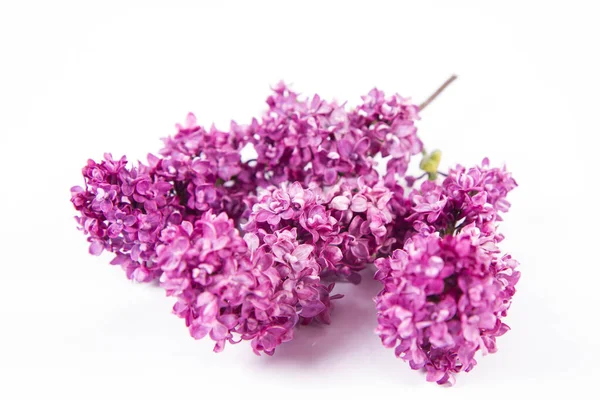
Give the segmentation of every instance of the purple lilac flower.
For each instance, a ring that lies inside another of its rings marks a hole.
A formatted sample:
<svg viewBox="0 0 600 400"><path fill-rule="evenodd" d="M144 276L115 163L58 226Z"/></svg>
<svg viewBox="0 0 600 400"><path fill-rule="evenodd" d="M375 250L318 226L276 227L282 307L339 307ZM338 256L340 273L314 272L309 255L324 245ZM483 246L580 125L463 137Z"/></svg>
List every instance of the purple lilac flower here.
<svg viewBox="0 0 600 400"><path fill-rule="evenodd" d="M184 318L192 336L197 339L208 335L216 342L215 351L221 351L227 341L235 343L242 339L251 341L252 347L257 354L261 352L271 355L278 345L293 339L293 329L298 322L309 323L313 318L328 323L330 319L331 300L340 296L330 296L333 285L326 286L321 283L313 246L298 243L295 230L283 230L260 237L251 233L242 239L230 218L224 212L216 216L209 210L193 224L186 221L179 226L171 226L162 231L163 244L157 246L158 264L163 272L160 281L167 294L178 298L174 308L175 314Z"/></svg>
<svg viewBox="0 0 600 400"><path fill-rule="evenodd" d="M409 195L412 205L412 214L407 218L414 223L414 230L432 232L438 231L450 233L460 226L464 226L473 223L484 232L490 233L495 231L495 224L502 219L500 214L508 211L510 204L506 199L507 194L518 185L505 168L490 168L487 157L482 163L481 167L477 166L467 169L459 165L450 171L448 175L440 184L436 181L426 181L422 183L418 190L413 190Z"/></svg>
<svg viewBox="0 0 600 400"><path fill-rule="evenodd" d="M370 154L380 153L383 157L391 156L387 163L386 182L394 182L397 175L403 176L407 169L411 156L418 154L422 151L423 147L422 143L416 134L415 120L419 119L417 106L397 94L386 98L385 93L377 89L372 89L363 99L363 103L354 110L349 116L350 124L358 130L366 137L370 139Z"/></svg>
<svg viewBox="0 0 600 400"><path fill-rule="evenodd" d="M209 210L193 223L185 220L181 225L168 227L161 232L162 243L157 248L157 264L163 273L160 278L160 283L169 296L175 297L177 301L173 309L174 313L184 319L192 337L199 339L208 334L216 342L215 351L222 350L227 340L233 342L232 330L238 325L242 308L256 282L247 253L247 245L233 226L233 222L223 213L216 216Z"/></svg>
<svg viewBox="0 0 600 400"><path fill-rule="evenodd" d="M260 200L255 204L247 224L242 228L246 231L259 235L275 233L283 229L296 229L299 240L314 247L323 274L340 276L355 282L361 280L357 272L365 268L368 263L372 263L376 256L387 254L395 241L392 230L393 218L389 204L392 194L381 181L372 187L364 183L364 178L354 179L343 178L334 186L324 191L317 186L305 188L298 182L278 188L274 187L259 196Z"/></svg>
<svg viewBox="0 0 600 400"><path fill-rule="evenodd" d="M295 182L288 186L284 184L281 189L274 189L269 196L263 196L261 200L255 204L253 209L255 213L254 219L258 222L266 222L271 225L278 225L281 220L289 220L295 217L299 217L302 210L315 203L315 195L310 191L305 191L300 183Z"/></svg>
<svg viewBox="0 0 600 400"><path fill-rule="evenodd" d="M519 264L508 255L500 256L495 237L484 234L473 223L465 228L456 236L416 235L406 242L403 249L395 250L391 257L378 259L375 263L378 269L376 276L385 286L376 298L378 321L377 333L386 347L394 347L397 356L409 362L412 369L427 369L427 380L440 383L454 383L454 374L463 371L469 372L476 364L474 353L479 350L484 354L496 352L496 338L510 329L501 319L506 316L520 274L515 269Z"/></svg>
<svg viewBox="0 0 600 400"><path fill-rule="evenodd" d="M165 146L160 152L163 158L155 160L158 173L174 181L174 186L181 202L191 211L200 215L208 210L217 212L225 211L234 219L239 219L247 208L244 200L254 193L256 186L255 171L249 164L241 161L241 150L248 141L248 128L232 122L230 131L220 131L213 126L207 130L198 125L194 114L189 113L185 125L177 125L178 132L175 136L164 139Z"/></svg>
<svg viewBox="0 0 600 400"><path fill-rule="evenodd" d="M77 186L71 189L71 201L80 214L76 219L80 228L88 237L91 255L100 255L105 249L115 254L112 264L121 265L126 272L129 279L145 282L153 280L160 273L155 264L156 255L155 250L161 230L167 225L180 223L182 216L182 210L173 197L169 196L172 185L157 175L148 167L140 163L138 167L126 168L127 161L125 157L115 161L110 154L105 154L104 159L99 164L90 159L82 171L85 179L85 188Z"/></svg>
<svg viewBox="0 0 600 400"><path fill-rule="evenodd" d="M334 185L340 177L364 177L376 181L378 176L374 168L374 157L379 154L388 158L388 175L392 180L396 173L403 175L410 158L421 151L422 145L417 137L414 122L418 117L417 107L397 95L387 98L382 92L375 89L363 98L363 104L350 111L335 102L328 102L315 95L312 99L304 99L281 83L274 88L274 94L266 100L270 108L260 120L253 120L244 135L253 143L258 155L256 172L261 186L297 181L308 185L312 182L321 185Z"/></svg>
<svg viewBox="0 0 600 400"><path fill-rule="evenodd" d="M391 213L390 202L392 194L381 181L371 186L366 184L363 178L353 180L345 179L329 191L327 207L331 212L331 216L337 220L340 228L338 241L344 258L334 270L341 276L346 276L355 282L359 277L356 273L363 269L377 257L387 254L395 241L392 229L395 216Z"/></svg>

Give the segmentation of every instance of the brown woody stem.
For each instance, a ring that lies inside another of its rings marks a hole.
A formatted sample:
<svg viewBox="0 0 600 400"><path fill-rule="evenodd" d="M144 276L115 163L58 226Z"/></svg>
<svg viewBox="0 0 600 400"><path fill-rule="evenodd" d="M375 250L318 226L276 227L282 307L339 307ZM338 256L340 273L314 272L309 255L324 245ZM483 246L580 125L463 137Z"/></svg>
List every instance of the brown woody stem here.
<svg viewBox="0 0 600 400"><path fill-rule="evenodd" d="M457 79L457 75L453 75L445 81L433 94L422 103L419 106L419 110L422 110L434 100L456 79Z"/></svg>

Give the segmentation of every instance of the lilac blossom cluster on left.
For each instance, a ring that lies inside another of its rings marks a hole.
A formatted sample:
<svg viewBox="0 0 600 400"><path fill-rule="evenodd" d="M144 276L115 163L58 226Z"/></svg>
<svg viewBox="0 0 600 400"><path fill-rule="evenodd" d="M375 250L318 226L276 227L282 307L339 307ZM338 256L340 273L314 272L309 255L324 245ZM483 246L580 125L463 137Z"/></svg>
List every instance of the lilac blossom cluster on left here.
<svg viewBox="0 0 600 400"><path fill-rule="evenodd" d="M468 169L458 165L443 180L438 176L439 153L427 153L417 135L418 107L399 95L387 96L373 88L353 110L315 96L305 100L281 83L274 88L264 115L244 125L232 122L228 131L201 127L192 113L174 136L166 139L159 155L149 155L146 164L129 165L125 157L116 160L108 153L101 162L89 160L83 171L85 186L72 188L72 202L79 214L76 218L80 229L88 236L90 254L114 253L112 264L123 266L128 278L141 282L157 281L175 301L173 312L183 319L195 339L208 336L215 341L215 351L221 351L227 342L249 341L255 353L273 354L279 344L292 340L297 324L330 323L332 308L341 295L333 294L335 281L361 282L361 270L374 265L384 288L375 299L378 324L376 331L385 346L390 347L414 369L426 369L428 380L453 383L456 372L470 370L475 364L474 354L495 352L497 338L509 329L503 321L519 278L516 260L499 252L498 243L504 238L496 229L502 213L508 210L507 194L517 185L505 169L491 168L488 161ZM422 177L406 175L412 157L421 156ZM253 147L257 158L245 161L241 149Z"/></svg>

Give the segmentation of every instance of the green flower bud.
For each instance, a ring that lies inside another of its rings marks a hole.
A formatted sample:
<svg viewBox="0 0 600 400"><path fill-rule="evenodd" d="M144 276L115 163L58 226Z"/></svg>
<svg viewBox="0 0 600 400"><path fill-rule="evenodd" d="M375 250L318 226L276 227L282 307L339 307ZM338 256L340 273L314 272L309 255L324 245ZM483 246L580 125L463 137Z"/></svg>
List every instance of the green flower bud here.
<svg viewBox="0 0 600 400"><path fill-rule="evenodd" d="M428 173L430 181L437 178L437 173L438 169L441 159L442 154L440 150L435 150L428 154L424 155L424 156L420 163L420 169Z"/></svg>

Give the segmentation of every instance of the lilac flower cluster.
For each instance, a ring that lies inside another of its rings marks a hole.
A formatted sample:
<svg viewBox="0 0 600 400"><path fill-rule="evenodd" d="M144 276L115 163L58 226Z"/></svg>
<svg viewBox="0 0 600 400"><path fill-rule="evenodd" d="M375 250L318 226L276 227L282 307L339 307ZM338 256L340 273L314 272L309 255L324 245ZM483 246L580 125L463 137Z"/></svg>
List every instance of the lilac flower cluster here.
<svg viewBox="0 0 600 400"><path fill-rule="evenodd" d="M395 241L392 230L393 217L388 206L392 193L380 182L372 186L365 185L363 177L356 179L341 178L335 185L326 188L315 186L305 188L298 182L267 190L255 205L244 230L255 234L259 237L285 229L295 229L300 240L304 243L312 245L317 255L317 262L320 267L316 272L320 275L342 277L356 283L360 283L360 276L357 272L374 261L376 254L387 254Z"/></svg>
<svg viewBox="0 0 600 400"><path fill-rule="evenodd" d="M83 171L85 186L71 188L79 228L87 235L91 254L98 255L105 250L116 255L111 263L123 266L128 278L141 282L156 281L175 302L173 312L184 320L193 338L209 337L216 342L214 351L221 351L227 342L249 341L254 353L272 355L279 344L292 340L297 324L330 323L334 303L343 296L333 293L335 281L361 282L360 271L375 264L376 277L384 287L375 299L378 324L376 331L386 347L395 347L397 355L407 361L413 369L427 369L427 379L440 383L453 382L455 373L473 368L477 349L487 354L496 351L495 338L508 330L504 321L519 275L516 262L508 255L500 256L498 244L503 238L496 228L509 206L505 196L517 185L505 169L491 168L486 158L481 167L465 168L459 165L441 179L437 171L441 152L426 153L415 129L419 108L398 95L387 97L380 90L372 89L354 109L347 110L344 104L322 100L318 95L305 99L279 83L267 101L268 111L245 126L232 122L228 130L201 127L192 113L173 137L166 138L158 156L148 155L147 164L129 165L125 157L115 161L109 153L99 163L89 160ZM420 178L405 175L412 157L422 154ZM257 158L244 161L243 148L254 148ZM378 173L377 160L385 161L385 173Z"/></svg>
<svg viewBox="0 0 600 400"><path fill-rule="evenodd" d="M282 230L264 237L261 242L254 234L247 234L244 241L232 221L224 212L216 216L209 210L193 223L185 221L179 226L168 226L162 233L162 244L157 247L158 263L163 272L159 282L169 295L177 298L173 313L184 318L193 338L200 339L208 334L216 342L215 351L221 351L227 341L234 344L238 339L250 340L254 351L273 355L275 347L293 337L293 329L300 319L316 317L328 322L329 293L331 288L319 283L319 275L312 272L317 269L310 245L297 243L295 230Z"/></svg>
<svg viewBox="0 0 600 400"><path fill-rule="evenodd" d="M302 99L282 83L274 87L274 94L267 99L269 109L260 122L256 119L250 124L247 135L257 152L257 172L261 181L276 184L298 181L308 186L311 182L321 186L334 185L340 177L369 177L376 180L377 174L374 169L376 154L388 158L388 174L392 179L395 172L404 174L411 156L421 153L422 144L417 136L414 121L418 119L418 107L398 95L386 98L382 91L374 89L362 98L364 102L352 111L346 111L343 105L322 100L317 94L311 99Z"/></svg>
<svg viewBox="0 0 600 400"><path fill-rule="evenodd" d="M507 255L500 257L494 238L483 234L475 225L467 225L457 236L448 235L442 238L437 234L417 234L407 241L403 249L395 250L391 257L377 259L376 264L378 269L377 277L385 286L376 299L379 323L377 331L386 347L395 347L396 355L408 361L412 369L427 368L427 380L454 383L454 373L471 370L475 366L474 353L480 349L484 354L496 352L496 337L508 331L508 326L500 321L510 305L520 273L515 270L517 263Z"/></svg>
<svg viewBox="0 0 600 400"><path fill-rule="evenodd" d="M105 159L99 163L89 160L82 172L86 182L85 188L77 186L71 189L72 203L81 214L76 218L80 227L88 237L90 254L99 255L106 249L116 255L111 264L121 265L126 272L129 279L134 279L140 282L148 282L158 277L162 273L156 265L156 247L162 230L168 225L182 223L182 210L175 198L169 195L173 184L165 180L152 169L140 163L137 168L126 169L127 161L125 157L115 161L110 154L105 154Z"/></svg>
<svg viewBox="0 0 600 400"><path fill-rule="evenodd" d="M378 321L377 333L386 347L395 347L396 355L408 361L412 369L427 368L427 380L453 384L457 372L471 370L476 364L474 354L478 349L484 354L496 352L496 337L505 333L509 327L500 320L506 316L520 273L515 270L519 264L508 255L500 256L498 244L504 237L496 231L501 212L508 211L507 193L517 185L505 169L490 168L488 159L484 159L482 166L468 169L457 165L442 182L426 181L408 195L412 208L405 221L413 224L402 247L395 250L391 256L379 258L374 262L378 270L375 277L385 286L376 298Z"/></svg>

